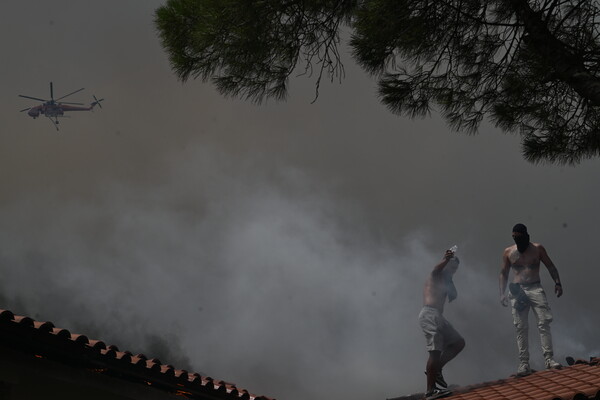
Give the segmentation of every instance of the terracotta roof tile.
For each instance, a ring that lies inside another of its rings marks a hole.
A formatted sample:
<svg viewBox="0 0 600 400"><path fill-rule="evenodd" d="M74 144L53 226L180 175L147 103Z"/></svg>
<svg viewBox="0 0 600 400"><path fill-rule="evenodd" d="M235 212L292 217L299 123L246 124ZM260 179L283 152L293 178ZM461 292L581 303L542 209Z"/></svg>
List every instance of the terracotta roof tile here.
<svg viewBox="0 0 600 400"><path fill-rule="evenodd" d="M200 398L208 394L212 398L216 397L228 400L274 400L267 397L252 395L246 390L237 388L234 384L178 369L155 358L149 359L143 354L134 355L127 351L120 351L116 345L107 345L101 340L90 339L84 334L72 334L66 329L56 328L52 322L39 322L25 316L14 315L11 311L0 309L0 336L4 345L8 345L25 353L41 355L63 363L75 365L74 361L97 373L119 372L111 376L119 376L133 382L138 382L143 385L158 383L160 387L173 393L185 393L193 398Z"/></svg>
<svg viewBox="0 0 600 400"><path fill-rule="evenodd" d="M146 360L146 368L147 368L154 371L160 371L161 369L161 367L159 363L155 363L154 361L150 360Z"/></svg>
<svg viewBox="0 0 600 400"><path fill-rule="evenodd" d="M115 356L116 358L116 359L129 363L131 363L132 357L131 358L131 353L127 352L116 352Z"/></svg>
<svg viewBox="0 0 600 400"><path fill-rule="evenodd" d="M131 359L131 363L134 365L141 367L146 368L146 360L137 356L132 356Z"/></svg>
<svg viewBox="0 0 600 400"><path fill-rule="evenodd" d="M96 349L106 349L106 346L104 342L100 340L89 340L88 345L93 348Z"/></svg>
<svg viewBox="0 0 600 400"><path fill-rule="evenodd" d="M69 340L71 335L69 331L65 329L56 328L52 328L51 332L50 333L57 336L62 339Z"/></svg>
<svg viewBox="0 0 600 400"><path fill-rule="evenodd" d="M88 344L89 342L87 336L80 334L72 334L70 338L72 340L76 342L84 344Z"/></svg>
<svg viewBox="0 0 600 400"><path fill-rule="evenodd" d="M588 360L579 359L575 360L571 357L567 357L567 366L557 370L550 370L538 371L526 377L520 377L512 376L508 378L472 385L451 388L453 395L443 398L450 400L592 400L600 400L600 358L594 356ZM389 400L423 400L424 394L418 393L408 396L395 398Z"/></svg>
<svg viewBox="0 0 600 400"><path fill-rule="evenodd" d="M22 325L32 327L34 326L33 321L31 318L23 316L14 316L14 321Z"/></svg>
<svg viewBox="0 0 600 400"><path fill-rule="evenodd" d="M48 333L54 328L54 325L50 322L42 322L34 321L34 326L37 330L41 332Z"/></svg>
<svg viewBox="0 0 600 400"><path fill-rule="evenodd" d="M597 358L593 358L589 361L579 360L571 366L566 366L559 370L551 370L539 371L525 377L511 377L506 379L470 386L455 388L454 394L446 398L454 400L476 400L480 399L491 400L547 400L560 399L565 400L596 399L600 398L600 366Z"/></svg>

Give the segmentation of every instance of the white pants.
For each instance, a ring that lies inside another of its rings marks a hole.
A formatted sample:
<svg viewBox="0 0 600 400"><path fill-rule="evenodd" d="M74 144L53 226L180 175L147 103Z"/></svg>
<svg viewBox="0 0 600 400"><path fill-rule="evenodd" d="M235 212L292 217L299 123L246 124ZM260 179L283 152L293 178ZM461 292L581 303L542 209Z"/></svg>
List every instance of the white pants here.
<svg viewBox="0 0 600 400"><path fill-rule="evenodd" d="M550 325L553 319L552 313L547 301L545 293L540 283L521 286L529 300L529 305L519 312L514 308L515 302L514 296L509 292L513 317L513 321L516 328L517 342L519 353L519 359L520 363L529 363L529 356L528 333L529 328L528 319L529 311L531 308L537 321L543 355L546 360L553 358L553 349Z"/></svg>

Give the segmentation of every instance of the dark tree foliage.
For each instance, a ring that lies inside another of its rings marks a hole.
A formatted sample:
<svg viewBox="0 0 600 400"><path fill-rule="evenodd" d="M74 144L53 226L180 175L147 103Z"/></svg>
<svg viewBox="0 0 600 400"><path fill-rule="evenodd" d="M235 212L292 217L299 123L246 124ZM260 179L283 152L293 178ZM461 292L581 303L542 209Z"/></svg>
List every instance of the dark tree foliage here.
<svg viewBox="0 0 600 400"><path fill-rule="evenodd" d="M351 31L350 45L356 62L377 79L382 102L393 112L412 117L428 115L433 107L439 109L453 129L475 133L485 115L506 132L517 132L522 135L524 157L533 162L573 163L600 155L600 5L597 0L562 1L556 0L363 0L170 0L156 11L156 22L163 44L169 55L174 71L184 81L191 77L213 82L221 93L250 99L259 102L267 98L285 99L289 76L296 71L316 75L317 94L322 77L341 78L344 72L339 53L341 29Z"/></svg>
<svg viewBox="0 0 600 400"><path fill-rule="evenodd" d="M312 73L315 66L319 77L324 74L337 75L344 73L337 47L339 40L338 33L341 26L349 24L355 6L354 2L343 1L219 0L172 0L156 11L156 21L164 46L168 52L175 72L184 81L191 77L212 80L220 92L227 95L240 96L259 102L268 97L282 99L286 97L288 77L296 70L296 65L303 64L306 73Z"/></svg>

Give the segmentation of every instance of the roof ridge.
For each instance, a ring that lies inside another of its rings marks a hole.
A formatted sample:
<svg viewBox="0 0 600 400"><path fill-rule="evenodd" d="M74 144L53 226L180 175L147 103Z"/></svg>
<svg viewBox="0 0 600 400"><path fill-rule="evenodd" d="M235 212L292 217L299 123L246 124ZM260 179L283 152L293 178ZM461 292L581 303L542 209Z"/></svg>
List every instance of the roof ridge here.
<svg viewBox="0 0 600 400"><path fill-rule="evenodd" d="M134 355L128 351L120 351L117 346L107 344L101 340L91 339L82 334L73 334L69 330L55 327L53 323L48 321L44 322L34 320L26 316L16 315L10 310L0 309L0 333L13 334L15 341L24 349L29 345L29 351L37 351L44 350L55 359L72 360L85 355L85 361L101 365L106 368L95 368L94 372L103 373L110 368L128 371L133 376L145 375L143 383L147 384L152 380L159 382L161 386L167 385L172 387L175 393L183 389L201 394L210 394L233 399L246 400L275 400L269 397L250 394L247 390L237 388L235 384L216 379L183 369L176 368L172 365L162 363L158 358L150 358L143 354ZM21 335L24 329L33 330L36 335Z"/></svg>

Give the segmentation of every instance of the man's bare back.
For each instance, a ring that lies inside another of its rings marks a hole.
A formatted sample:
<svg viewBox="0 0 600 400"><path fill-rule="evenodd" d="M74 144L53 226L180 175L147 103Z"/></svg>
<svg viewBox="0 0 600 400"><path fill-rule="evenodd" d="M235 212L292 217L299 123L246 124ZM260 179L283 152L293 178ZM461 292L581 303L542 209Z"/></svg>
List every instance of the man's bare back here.
<svg viewBox="0 0 600 400"><path fill-rule="evenodd" d="M445 302L448 295L449 286L452 276L456 271L458 267L458 261L452 260L454 253L448 249L445 254L443 260L437 265L434 268L426 280L424 288L423 297L424 305L436 308L441 312L443 312Z"/></svg>

